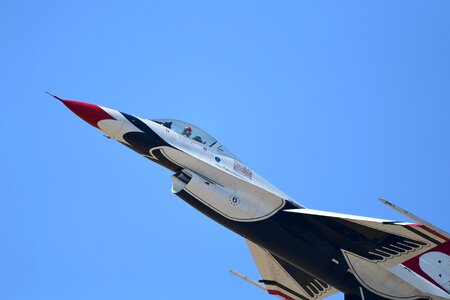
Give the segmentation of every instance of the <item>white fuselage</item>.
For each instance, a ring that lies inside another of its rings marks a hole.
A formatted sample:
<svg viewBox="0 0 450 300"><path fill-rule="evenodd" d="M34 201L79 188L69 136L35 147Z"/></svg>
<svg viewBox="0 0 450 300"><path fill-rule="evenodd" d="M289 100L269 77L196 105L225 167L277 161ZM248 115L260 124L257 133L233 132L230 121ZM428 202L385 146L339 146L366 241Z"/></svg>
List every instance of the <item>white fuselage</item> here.
<svg viewBox="0 0 450 300"><path fill-rule="evenodd" d="M262 177L239 161L227 155L212 147L207 146L153 121L133 116L141 121L160 137L168 145L154 145L144 156L157 161L158 157L153 153L157 151L168 160L188 173L193 180L185 188L199 200L222 215L232 220L245 222L262 220L271 216L284 206L285 201L292 201L290 197L269 183ZM99 122L99 127L106 135L128 145L124 135L131 132L142 132L139 128L116 111L101 107L118 120L107 120ZM173 192L182 187L174 178Z"/></svg>
<svg viewBox="0 0 450 300"><path fill-rule="evenodd" d="M107 136L116 140L149 159L173 171L172 180L172 192L202 213L247 239L269 293L289 299L321 299L341 289L352 299L381 299L403 300L430 299L450 299L450 273L447 266L450 261L450 235L428 223L420 221L419 225L305 209L244 164L209 134L191 124L177 120L148 120L107 108L87 103L62 99L54 96L87 122L100 130Z"/></svg>

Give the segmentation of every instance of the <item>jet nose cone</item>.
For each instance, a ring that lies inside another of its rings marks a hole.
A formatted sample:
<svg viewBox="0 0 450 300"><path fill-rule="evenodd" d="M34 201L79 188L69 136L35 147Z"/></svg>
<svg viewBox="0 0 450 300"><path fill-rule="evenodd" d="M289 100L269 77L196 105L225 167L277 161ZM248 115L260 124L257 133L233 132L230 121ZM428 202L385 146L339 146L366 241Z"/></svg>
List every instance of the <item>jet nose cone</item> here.
<svg viewBox="0 0 450 300"><path fill-rule="evenodd" d="M100 106L83 102L76 101L72 100L67 100L54 96L55 98L59 100L73 112L85 121L91 125L99 129L98 122L109 119L117 120L109 114L103 109Z"/></svg>

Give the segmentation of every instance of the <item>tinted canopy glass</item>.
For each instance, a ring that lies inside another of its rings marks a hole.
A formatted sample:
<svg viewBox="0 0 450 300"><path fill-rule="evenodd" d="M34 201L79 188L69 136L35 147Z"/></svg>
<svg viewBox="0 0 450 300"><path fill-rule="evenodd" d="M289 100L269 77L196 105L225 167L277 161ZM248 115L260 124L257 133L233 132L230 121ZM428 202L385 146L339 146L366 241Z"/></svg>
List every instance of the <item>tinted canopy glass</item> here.
<svg viewBox="0 0 450 300"><path fill-rule="evenodd" d="M156 120L151 120L168 128L197 142L204 145L212 148L222 153L238 160L226 147L218 143L218 141L212 136L201 129L189 123L182 121L174 119L160 119Z"/></svg>

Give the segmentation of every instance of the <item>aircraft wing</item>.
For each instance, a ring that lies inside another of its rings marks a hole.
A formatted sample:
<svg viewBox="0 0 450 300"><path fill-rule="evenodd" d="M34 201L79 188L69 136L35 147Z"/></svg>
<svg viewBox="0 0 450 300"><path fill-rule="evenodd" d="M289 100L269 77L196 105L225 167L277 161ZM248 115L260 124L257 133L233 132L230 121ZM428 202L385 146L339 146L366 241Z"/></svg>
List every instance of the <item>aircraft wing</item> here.
<svg viewBox="0 0 450 300"><path fill-rule="evenodd" d="M343 214L310 209L289 209L283 211L309 217L329 226L340 226L358 234L352 236L354 243L353 245L343 245L342 249L348 251L357 250L361 251L359 255L374 261L382 261L385 265L390 266L397 265L440 245L447 244L449 240L446 236L423 224L417 224L365 217ZM352 246L353 249L349 249L344 246Z"/></svg>
<svg viewBox="0 0 450 300"><path fill-rule="evenodd" d="M333 295L338 291L326 283L315 278L303 271L293 266L279 258L273 255L268 251L254 243L246 239L247 244L256 263L260 273L263 279L259 281L264 284L268 293L287 300L298 300L321 299Z"/></svg>
<svg viewBox="0 0 450 300"><path fill-rule="evenodd" d="M308 219L319 227L331 229L336 237L332 242L340 248L351 272L359 282L362 287L377 295L394 295L398 298L406 298L410 295L422 296L427 295L437 299L449 299L450 293L450 243L449 234L433 225L386 201L381 201L422 224L417 224L400 222L342 214L309 209L289 209L283 211L299 218Z"/></svg>

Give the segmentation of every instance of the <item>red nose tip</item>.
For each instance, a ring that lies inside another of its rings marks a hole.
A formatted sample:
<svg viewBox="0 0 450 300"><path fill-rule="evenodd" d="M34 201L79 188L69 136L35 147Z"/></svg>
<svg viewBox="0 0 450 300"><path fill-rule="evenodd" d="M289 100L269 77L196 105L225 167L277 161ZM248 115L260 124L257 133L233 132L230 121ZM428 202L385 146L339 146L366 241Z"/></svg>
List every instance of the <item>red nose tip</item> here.
<svg viewBox="0 0 450 300"><path fill-rule="evenodd" d="M108 119L117 120L102 109L102 108L96 105L77 101L72 100L68 100L62 99L56 96L52 95L52 96L61 101L65 105L73 112L88 123L93 126L100 129L98 126L98 122L102 120Z"/></svg>

